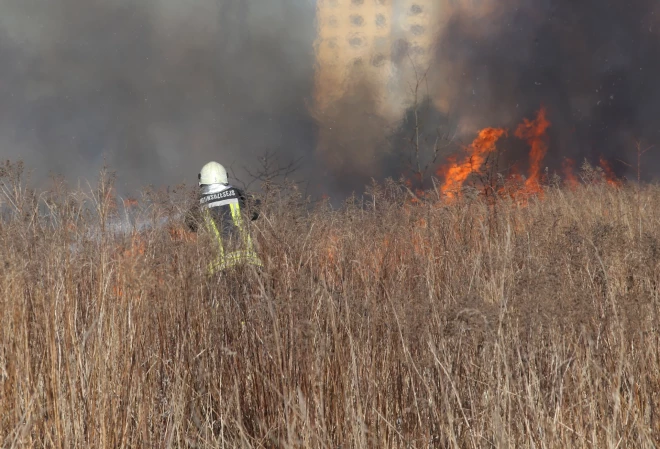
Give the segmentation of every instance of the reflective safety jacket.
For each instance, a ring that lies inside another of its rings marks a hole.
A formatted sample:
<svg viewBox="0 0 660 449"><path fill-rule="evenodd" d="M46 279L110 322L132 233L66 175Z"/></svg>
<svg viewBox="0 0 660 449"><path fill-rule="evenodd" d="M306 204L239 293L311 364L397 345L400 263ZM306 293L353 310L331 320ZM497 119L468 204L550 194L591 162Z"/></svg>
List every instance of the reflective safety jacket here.
<svg viewBox="0 0 660 449"><path fill-rule="evenodd" d="M209 270L211 274L242 264L250 264L258 266L263 266L256 252L245 221L246 197L241 190L232 186L220 184L202 185L200 197L198 213L194 214L197 221L202 223L218 243L218 249L215 259L209 265ZM187 220L189 226L194 232L197 226L192 222ZM259 216L255 212L250 219L254 220Z"/></svg>

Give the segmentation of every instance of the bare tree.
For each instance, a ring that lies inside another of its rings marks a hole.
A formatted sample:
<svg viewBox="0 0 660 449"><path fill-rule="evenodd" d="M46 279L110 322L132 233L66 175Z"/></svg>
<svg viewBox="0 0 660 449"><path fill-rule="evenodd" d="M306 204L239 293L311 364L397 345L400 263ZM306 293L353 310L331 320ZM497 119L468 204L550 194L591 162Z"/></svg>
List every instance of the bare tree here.
<svg viewBox="0 0 660 449"><path fill-rule="evenodd" d="M263 155L258 158L260 167L253 171L243 166L244 170L251 179L244 187L247 189L257 181L262 181L262 188L268 188L277 183L291 181L291 176L300 170L303 158L301 157L282 163L277 153L268 149Z"/></svg>
<svg viewBox="0 0 660 449"><path fill-rule="evenodd" d="M406 130L406 146L403 152L403 162L407 172L411 174L412 179L408 178L412 187L416 189L423 189L431 176L430 172L436 168L444 150L452 145L456 138L456 126L443 127L437 124L431 131L427 129L429 125L427 122L433 102L429 94L428 77L427 77L430 66L421 74L418 68L408 51L408 59L415 75L414 84L409 84L412 97L412 102L404 121L403 125Z"/></svg>
<svg viewBox="0 0 660 449"><path fill-rule="evenodd" d="M248 208L270 202L275 195L285 192L291 193L295 192L299 196L305 194L307 182L295 179L295 175L301 170L303 156L283 162L277 151L267 150L258 158L258 162L253 169L242 165L241 169L246 175L247 180L241 180L236 176L233 164L227 168L231 176L247 195L250 204Z"/></svg>

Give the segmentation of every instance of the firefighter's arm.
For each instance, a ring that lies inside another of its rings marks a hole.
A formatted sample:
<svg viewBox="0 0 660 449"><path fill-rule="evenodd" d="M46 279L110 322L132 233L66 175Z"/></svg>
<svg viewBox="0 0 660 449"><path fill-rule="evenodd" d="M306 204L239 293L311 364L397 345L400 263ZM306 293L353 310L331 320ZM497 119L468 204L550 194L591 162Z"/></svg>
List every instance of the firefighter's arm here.
<svg viewBox="0 0 660 449"><path fill-rule="evenodd" d="M188 210L185 216L184 220L185 224L189 231L193 232L197 232L199 227L200 219L199 206L194 206Z"/></svg>
<svg viewBox="0 0 660 449"><path fill-rule="evenodd" d="M252 196L250 198L251 206L251 210L252 214L251 219L253 221L259 218L260 212L261 200Z"/></svg>
<svg viewBox="0 0 660 449"><path fill-rule="evenodd" d="M255 198L254 195L247 195L242 191L237 189L239 196L239 200L241 204L241 208L249 213L250 218L251 222L259 218L259 209L261 204L260 200Z"/></svg>

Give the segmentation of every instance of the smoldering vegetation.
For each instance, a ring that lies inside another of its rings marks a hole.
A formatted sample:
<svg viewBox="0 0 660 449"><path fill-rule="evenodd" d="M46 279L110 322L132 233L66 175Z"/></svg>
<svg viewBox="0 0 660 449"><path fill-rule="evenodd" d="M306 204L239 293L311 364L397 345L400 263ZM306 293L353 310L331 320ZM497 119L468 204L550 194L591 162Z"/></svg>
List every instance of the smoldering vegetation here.
<svg viewBox="0 0 660 449"><path fill-rule="evenodd" d="M585 169L575 189L544 185L544 196L520 205L505 197L495 201L469 193L448 205L432 190L423 201L411 202L410 193L395 183L373 184L360 202L354 198L335 210L326 203L310 204L292 187L271 185L264 189L262 217L250 226L265 264L264 272L235 271L220 279L205 276L210 246L204 233L193 238L178 230L178 216L193 200L187 187L166 192L146 189L138 204L116 202L105 173L93 188L80 191L59 182L40 192L26 189L15 164L2 166L2 218L0 222L0 440L5 447L478 447L652 447L660 438L660 378L658 281L660 256L660 192L657 185L613 187L598 170ZM128 215L144 222L172 224L119 233L108 224Z"/></svg>
<svg viewBox="0 0 660 449"><path fill-rule="evenodd" d="M624 3L613 1L512 1L502 2L478 2L479 6L462 8L447 18L435 48L435 59L438 63L429 73L431 89L452 104L452 113L474 129L492 126L510 126L540 107L546 107L552 127L549 131L551 141L547 164L557 170L565 157L580 161L586 158L594 162L601 156L614 162L613 168L619 176L631 174L628 164L634 164L634 149L637 141L654 144L660 139L657 122L660 104L656 82L660 73L660 65L654 55L660 51L660 11L656 2L648 0L636 0ZM647 159L649 170L644 173L648 180L657 177L658 158L655 154ZM524 150L511 147L504 165L521 161Z"/></svg>

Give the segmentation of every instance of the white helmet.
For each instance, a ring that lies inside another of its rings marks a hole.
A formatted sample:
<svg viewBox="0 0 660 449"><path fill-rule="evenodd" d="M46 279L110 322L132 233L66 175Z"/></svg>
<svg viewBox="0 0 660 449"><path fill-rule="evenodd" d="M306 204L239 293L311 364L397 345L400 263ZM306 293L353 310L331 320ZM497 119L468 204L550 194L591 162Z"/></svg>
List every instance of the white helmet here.
<svg viewBox="0 0 660 449"><path fill-rule="evenodd" d="M211 161L213 162L209 162L203 166L198 176L199 185L216 184L228 184L228 179L226 170L221 164Z"/></svg>

